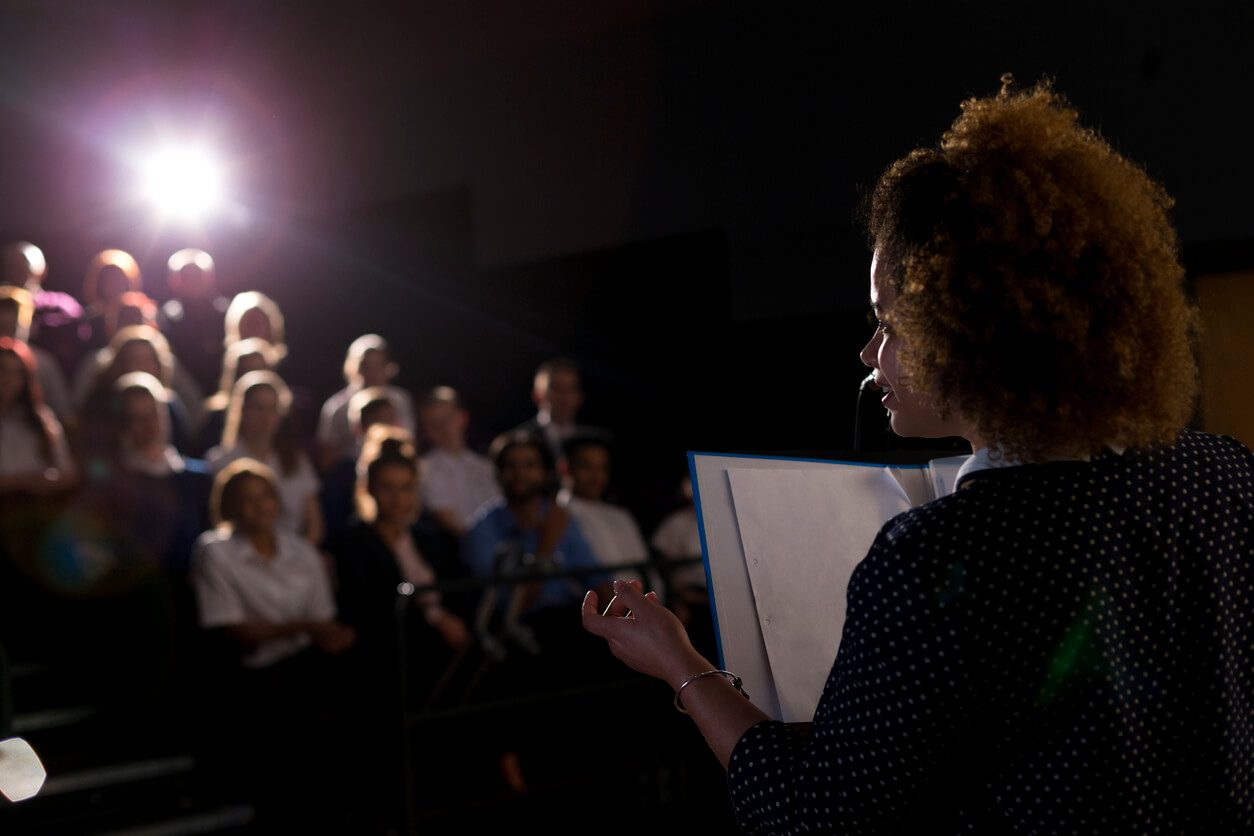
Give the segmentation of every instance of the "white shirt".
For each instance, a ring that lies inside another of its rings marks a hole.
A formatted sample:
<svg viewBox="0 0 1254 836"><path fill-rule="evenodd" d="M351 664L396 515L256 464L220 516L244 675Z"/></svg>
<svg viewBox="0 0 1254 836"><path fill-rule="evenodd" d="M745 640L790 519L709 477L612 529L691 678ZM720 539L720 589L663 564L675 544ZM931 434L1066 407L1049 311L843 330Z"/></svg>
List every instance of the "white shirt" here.
<svg viewBox="0 0 1254 836"><path fill-rule="evenodd" d="M55 468L64 476L73 475L74 468L67 444L59 424L50 412L45 412L55 429L52 446L53 460L47 462L42 453L42 430L31 425L24 414L16 409L0 416L0 476L10 476L19 474L42 473L50 467Z"/></svg>
<svg viewBox="0 0 1254 836"><path fill-rule="evenodd" d="M677 559L701 556L702 552L696 512L694 507L687 507L673 513L663 520L652 538L652 545L663 557ZM698 563L677 568L671 575L672 586L706 588L706 579L703 565Z"/></svg>
<svg viewBox="0 0 1254 836"><path fill-rule="evenodd" d="M566 506L592 548L601 566L611 567L640 562L648 558L648 550L637 523L626 509L607 503L568 496L565 501Z"/></svg>
<svg viewBox="0 0 1254 836"><path fill-rule="evenodd" d="M276 554L269 558L262 556L244 535L219 529L206 532L197 541L191 565L191 578L197 601L201 626L209 628L256 623L280 624L295 621L326 621L335 618L336 611L327 574L319 554L304 540L283 530L276 530ZM302 633L264 641L241 661L245 667L258 668L269 666L300 651L311 644L310 636Z"/></svg>
<svg viewBox="0 0 1254 836"><path fill-rule="evenodd" d="M321 409L317 430L317 440L326 447L343 451L352 451L356 444L348 419L348 407L352 397L363 388L356 385L350 385L330 396ZM406 391L396 386L385 386L387 396L395 408L399 425L412 435L416 436L416 429L412 399Z"/></svg>
<svg viewBox="0 0 1254 836"><path fill-rule="evenodd" d="M320 490L320 481L307 457L302 452L298 456L297 468L290 474L285 474L277 452L272 451L268 457L260 461L272 469L277 477L280 506L279 526L293 533L302 534L304 515L308 498ZM238 443L228 451L216 446L206 454L205 460L215 475L231 463L241 458L254 458L242 444Z"/></svg>
<svg viewBox="0 0 1254 836"><path fill-rule="evenodd" d="M465 527L469 527L477 512L482 506L501 497L494 465L490 459L465 449L455 453L437 447L423 457L422 492L425 506L433 510L452 511Z"/></svg>

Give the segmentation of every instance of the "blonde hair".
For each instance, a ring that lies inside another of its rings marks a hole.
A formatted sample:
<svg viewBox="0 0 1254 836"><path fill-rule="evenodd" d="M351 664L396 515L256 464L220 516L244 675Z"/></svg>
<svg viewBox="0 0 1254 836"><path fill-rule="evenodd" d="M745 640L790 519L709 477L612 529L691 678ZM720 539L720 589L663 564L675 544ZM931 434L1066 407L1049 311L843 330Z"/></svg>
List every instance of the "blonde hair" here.
<svg viewBox="0 0 1254 836"><path fill-rule="evenodd" d="M279 375L270 370L257 370L243 375L233 386L222 434L221 445L224 450L230 450L237 444L241 415L244 403L253 389L264 387L272 390L277 396L280 414L285 418L290 411L292 396L289 388Z"/></svg>
<svg viewBox="0 0 1254 836"><path fill-rule="evenodd" d="M14 337L23 341L27 341L34 313L35 307L33 295L24 288L12 285L0 285L0 301L11 300L16 304L18 311L17 332Z"/></svg>
<svg viewBox="0 0 1254 836"><path fill-rule="evenodd" d="M224 346L228 347L233 343L240 340L240 322L247 312L254 309L259 310L266 316L270 323L271 337L270 342L282 355L286 355L284 318L279 307L272 298L258 291L246 291L238 294L233 298L226 311L224 324L225 330Z"/></svg>
<svg viewBox="0 0 1254 836"><path fill-rule="evenodd" d="M163 386L169 387L173 376L174 358L166 338L156 329L147 325L136 325L119 329L99 355L98 368L101 373L105 373L111 368L122 348L131 343L147 343L153 350L161 370L160 381Z"/></svg>
<svg viewBox="0 0 1254 836"><path fill-rule="evenodd" d="M371 351L379 352L385 356L390 356L388 342L382 337L375 334L366 334L355 339L348 348L343 366L343 374L346 382L353 384L360 380L360 366L366 354ZM389 362L387 372L389 378L394 377L398 370L394 363Z"/></svg>
<svg viewBox="0 0 1254 836"><path fill-rule="evenodd" d="M83 302L89 306L95 305L100 301L98 297L98 285L101 274L108 267L118 268L124 275L132 291L142 291L143 280L138 264L133 256L121 249L107 249L98 253L89 263L83 283Z"/></svg>
<svg viewBox="0 0 1254 836"><path fill-rule="evenodd" d="M282 354L269 342L261 338L247 338L233 343L225 349L218 390L205 401L205 408L209 410L225 410L229 405L233 388L238 378L238 368L241 358L254 354L262 356L266 363L268 370L273 371L282 360Z"/></svg>

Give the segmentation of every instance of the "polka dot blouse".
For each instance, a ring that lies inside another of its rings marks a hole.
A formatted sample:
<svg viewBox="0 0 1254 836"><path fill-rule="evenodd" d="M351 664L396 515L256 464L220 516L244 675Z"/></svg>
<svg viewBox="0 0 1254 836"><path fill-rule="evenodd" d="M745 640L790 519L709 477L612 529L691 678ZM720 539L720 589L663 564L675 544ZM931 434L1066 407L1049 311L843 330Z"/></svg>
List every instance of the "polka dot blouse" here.
<svg viewBox="0 0 1254 836"><path fill-rule="evenodd" d="M1108 453L1091 461L1018 466L971 474L953 495L905 513L886 524L851 579L843 638L808 735L774 721L756 724L738 742L728 768L732 800L740 826L753 833L1254 834L1254 454L1232 439L1187 431L1174 447L1153 452Z"/></svg>

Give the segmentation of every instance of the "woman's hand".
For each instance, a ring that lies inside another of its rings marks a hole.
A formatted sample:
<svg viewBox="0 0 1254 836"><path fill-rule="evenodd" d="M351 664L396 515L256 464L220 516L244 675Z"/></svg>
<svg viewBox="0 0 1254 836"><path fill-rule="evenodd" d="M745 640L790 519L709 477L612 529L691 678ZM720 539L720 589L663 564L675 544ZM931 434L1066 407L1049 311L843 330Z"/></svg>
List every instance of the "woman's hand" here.
<svg viewBox="0 0 1254 836"><path fill-rule="evenodd" d="M607 640L611 653L634 670L665 681L674 689L695 674L714 667L694 649L683 626L677 617L659 603L655 593L642 594L640 581L617 580L613 585L615 596L603 614L597 612L598 598L594 591L587 592L582 609L582 623L588 631Z"/></svg>
<svg viewBox="0 0 1254 836"><path fill-rule="evenodd" d="M352 647L357 636L354 628L337 621L314 622L309 632L316 646L324 652L330 655L339 655Z"/></svg>

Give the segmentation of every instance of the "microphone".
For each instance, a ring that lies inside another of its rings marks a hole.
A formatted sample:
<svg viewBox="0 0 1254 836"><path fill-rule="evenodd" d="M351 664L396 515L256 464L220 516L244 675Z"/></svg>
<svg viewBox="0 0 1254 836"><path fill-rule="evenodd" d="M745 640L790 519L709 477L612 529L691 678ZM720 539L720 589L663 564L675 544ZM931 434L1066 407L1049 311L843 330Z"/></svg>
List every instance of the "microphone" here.
<svg viewBox="0 0 1254 836"><path fill-rule="evenodd" d="M863 433L863 397L868 389L874 386L875 374L874 370L863 378L859 386L856 407L854 427L853 451L862 451L864 442Z"/></svg>

